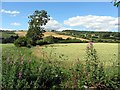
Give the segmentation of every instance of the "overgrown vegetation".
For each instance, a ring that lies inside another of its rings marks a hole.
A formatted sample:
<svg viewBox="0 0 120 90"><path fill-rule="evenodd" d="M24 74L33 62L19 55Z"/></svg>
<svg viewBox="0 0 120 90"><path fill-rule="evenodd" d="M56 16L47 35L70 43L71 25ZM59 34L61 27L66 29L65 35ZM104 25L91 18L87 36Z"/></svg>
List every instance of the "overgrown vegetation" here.
<svg viewBox="0 0 120 90"><path fill-rule="evenodd" d="M27 32L26 36L21 38L21 37L17 39L19 40L15 41L15 45L20 47L21 46L28 46L28 47L32 46L36 46L37 44L37 40L42 40L43 38L42 39L43 35L43 32L45 32L44 28L42 26L46 25L46 24L50 19L48 14L47 16L47 12L44 10L38 11L40 10L36 10L33 14L34 15L30 15L28 18L30 19L28 23L29 23L28 31Z"/></svg>
<svg viewBox="0 0 120 90"><path fill-rule="evenodd" d="M18 37L18 35L13 32L15 31L4 31L0 30L0 43L13 43Z"/></svg>
<svg viewBox="0 0 120 90"><path fill-rule="evenodd" d="M3 78L2 79L2 88L5 89L9 89L11 88L15 90L18 89L23 89L28 88L35 89L45 89L64 88L71 88L80 89L89 88L93 87L99 89L108 89L115 90L115 89L120 87L119 84L120 79L118 74L117 72L118 68L114 66L115 67L110 66L111 70L109 73L105 71L107 70L99 59L97 55L97 51L96 51L92 42L90 42L87 47L86 50L86 61L84 62L80 62L82 61L78 59L78 61L74 65L70 67L66 67L66 68L62 66L63 62L66 62L62 60L64 56L63 55L58 58L55 58L49 57L45 59L41 58L40 59L36 57L32 54L32 48L30 49L25 47L19 48L20 47L15 47L12 45L7 46L3 46L3 52L2 61L3 59L2 66L4 67L2 73ZM114 72L112 72L112 70L117 70Z"/></svg>
<svg viewBox="0 0 120 90"><path fill-rule="evenodd" d="M120 33L118 32L101 32L87 31L83 31L69 30L64 30L61 32L56 32L56 33L64 35L68 35L73 36L77 38L78 36L78 38L82 38L90 40L94 42L99 42L112 43L119 43L120 41Z"/></svg>
<svg viewBox="0 0 120 90"><path fill-rule="evenodd" d="M36 10L33 14L34 15L31 15L27 18L30 18L29 24L29 28L27 32L26 37L27 38L31 39L32 43L32 45L36 45L36 41L42 39L43 35L43 32L45 32L44 28L40 27L45 25L47 24L45 23L49 22L47 21L51 19L49 19L49 15L46 14L48 13L44 10L41 10L41 11Z"/></svg>
<svg viewBox="0 0 120 90"><path fill-rule="evenodd" d="M10 89L10 88L14 90L19 89L24 89L28 88L33 89L37 88L38 89L43 88L47 88L60 87L60 85L64 80L66 77L64 72L61 67L54 65L49 62L44 62L44 61L40 63L39 61L39 63L34 60L28 60L28 61L24 59L23 55L22 57L17 59L16 61L12 61L13 59L8 57L6 61L3 62L3 68L4 66L3 71L2 88L5 89Z"/></svg>
<svg viewBox="0 0 120 90"><path fill-rule="evenodd" d="M108 65L108 67L105 67L103 63L99 58L97 54L97 50L94 47L93 43L91 41L88 45L86 49L86 57L85 62L84 62L78 58L78 61L74 64L68 67L66 66L62 66L66 61L65 62L64 54L56 56L57 54L50 51L50 56L44 55L48 53L46 53L42 52L42 49L40 53L37 52L38 55L43 54L43 57L37 58L39 57L34 56L34 54L32 51L32 46L49 44L60 43L85 43L89 41L82 41L76 37L88 39L94 42L115 42L119 43L120 41L120 33L114 32L92 32L68 30L65 30L61 32L58 32L54 30L51 31L54 32L61 34L73 36L77 38L67 38L68 39L59 38L52 36L43 37L43 32L45 32L44 28L41 28L50 20L49 16L45 10L41 10L41 11L36 10L33 14L29 16L30 19L29 24L29 28L25 37L18 37L14 32L6 31L2 31L3 35L0 39L2 40L2 43L13 43L14 41L14 45L4 46L3 44L2 61L2 84L1 88L4 90L14 89L13 90L19 89L17 90L27 89L27 88L32 90L35 89L46 89L51 90L58 89L71 88L79 90L88 89L92 88L102 90L100 89L113 90L120 88L119 66L118 64L114 63L112 65ZM117 3L114 3L115 6L119 6L119 2L115 2ZM54 58L52 58L52 53L54 54ZM18 47L14 47L15 44ZM73 58L73 61L75 61L75 58ZM108 69L112 69L108 71L107 72ZM44 47L47 48L47 45ZM61 51L64 52L64 50ZM116 61L115 59L114 62Z"/></svg>
<svg viewBox="0 0 120 90"><path fill-rule="evenodd" d="M14 90L19 89L24 89L28 88L33 89L37 88L38 89L43 88L47 88L49 89L55 87L60 87L59 85L63 82L66 77L65 73L61 67L57 66L57 61L54 63L52 63L48 60L42 60L42 59L38 62L34 56L26 57L26 52L23 51L26 50L27 50L27 54L31 52L26 48L20 49L18 47L19 51L15 53L17 53L18 54L16 58L13 56L6 57L6 52L3 53L3 58L2 56L3 62L3 67L4 67L2 71L2 89L7 89L5 90L12 89ZM12 48L13 47L9 47L10 49L11 50ZM13 51L16 51L15 48L13 48L14 49ZM12 55L12 50L11 53L9 55L11 54Z"/></svg>

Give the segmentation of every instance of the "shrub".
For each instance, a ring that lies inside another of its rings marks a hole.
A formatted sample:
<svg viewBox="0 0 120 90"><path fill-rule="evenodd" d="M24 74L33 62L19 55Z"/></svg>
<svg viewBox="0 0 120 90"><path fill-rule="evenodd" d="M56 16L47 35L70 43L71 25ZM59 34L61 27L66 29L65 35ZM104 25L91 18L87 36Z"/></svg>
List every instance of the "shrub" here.
<svg viewBox="0 0 120 90"><path fill-rule="evenodd" d="M19 36L17 34L16 36L12 36L5 38L1 38L3 44L4 43L12 43L17 39L18 39Z"/></svg>
<svg viewBox="0 0 120 90"><path fill-rule="evenodd" d="M27 42L27 46L31 46L29 45L34 46L36 45L36 41L34 41L30 38L26 38Z"/></svg>
<svg viewBox="0 0 120 90"><path fill-rule="evenodd" d="M36 43L38 45L44 45L48 43L43 40L37 40Z"/></svg>
<svg viewBox="0 0 120 90"><path fill-rule="evenodd" d="M31 44L27 44L27 47L30 48L33 46Z"/></svg>
<svg viewBox="0 0 120 90"><path fill-rule="evenodd" d="M72 39L68 38L65 40L61 40L58 42L63 43L79 43L84 42L78 39Z"/></svg>
<svg viewBox="0 0 120 90"><path fill-rule="evenodd" d="M99 89L111 89L113 90L120 87L119 83L118 81L120 80L116 79L112 79L116 77L116 75L114 75L110 76L109 74L105 72L105 67L104 69L103 63L101 63L97 55L96 49L94 47L92 42L91 41L87 47L87 54L85 69L86 67L85 72L86 72L85 76L86 82L85 80L85 85L89 86L87 87L93 86Z"/></svg>
<svg viewBox="0 0 120 90"><path fill-rule="evenodd" d="M64 40L62 37L54 37L54 43L59 43L59 41Z"/></svg>
<svg viewBox="0 0 120 90"><path fill-rule="evenodd" d="M72 69L72 80L70 81L72 81L74 86L72 87L77 88L80 90L84 90L85 78L84 79L85 76L84 71L85 71L83 63L80 62L79 59L78 60Z"/></svg>
<svg viewBox="0 0 120 90"><path fill-rule="evenodd" d="M43 37L44 42L46 42L50 44L54 43L54 37L52 36L48 36L44 38Z"/></svg>
<svg viewBox="0 0 120 90"><path fill-rule="evenodd" d="M35 46L36 44L36 42L29 38L25 37L20 37L15 41L14 42L15 46L19 47L23 47L24 46L30 48L32 47L30 46Z"/></svg>
<svg viewBox="0 0 120 90"><path fill-rule="evenodd" d="M31 90L36 88L37 89L45 88L49 89L55 87L60 87L60 85L64 80L66 77L66 75L64 71L61 67L59 67L55 64L51 63L47 61L43 60L43 62L37 62L34 60L27 60L22 57L24 56L21 56L21 57L17 59L19 60L14 60L13 58L9 58L9 57L5 60L4 61L3 63L2 61L3 65L2 76L3 76L2 81L2 88L4 89L8 89L10 88L14 90L19 89L17 90L21 89L30 88ZM4 57L3 57L4 60L5 59Z"/></svg>
<svg viewBox="0 0 120 90"><path fill-rule="evenodd" d="M71 40L73 39L68 37L66 40Z"/></svg>
<svg viewBox="0 0 120 90"><path fill-rule="evenodd" d="M52 63L48 62L44 62L42 66L39 68L40 70L38 83L39 83L40 88L44 88L42 87L47 88L53 88L53 86L58 87L60 87L60 84L66 79L66 75L63 69L60 67ZM45 86L42 86L43 85Z"/></svg>
<svg viewBox="0 0 120 90"><path fill-rule="evenodd" d="M15 46L19 47L23 46L27 46L27 38L25 37L20 37L15 41L14 42Z"/></svg>

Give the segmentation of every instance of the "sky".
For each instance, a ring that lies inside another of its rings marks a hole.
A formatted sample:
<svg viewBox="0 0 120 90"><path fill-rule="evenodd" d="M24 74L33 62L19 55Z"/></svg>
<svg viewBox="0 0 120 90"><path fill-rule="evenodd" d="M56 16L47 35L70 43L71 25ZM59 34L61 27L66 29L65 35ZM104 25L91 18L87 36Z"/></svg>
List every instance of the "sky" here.
<svg viewBox="0 0 120 90"><path fill-rule="evenodd" d="M118 31L118 8L113 6L113 3L107 2L3 2L2 5L2 9L0 10L0 14L2 14L2 23L1 20L0 21L2 24L1 26L0 24L0 29L17 30L28 30L28 20L29 22L28 16L34 14L32 13L36 10L46 10L51 19L44 28L49 30L52 29L60 31L65 30L72 30L91 31Z"/></svg>

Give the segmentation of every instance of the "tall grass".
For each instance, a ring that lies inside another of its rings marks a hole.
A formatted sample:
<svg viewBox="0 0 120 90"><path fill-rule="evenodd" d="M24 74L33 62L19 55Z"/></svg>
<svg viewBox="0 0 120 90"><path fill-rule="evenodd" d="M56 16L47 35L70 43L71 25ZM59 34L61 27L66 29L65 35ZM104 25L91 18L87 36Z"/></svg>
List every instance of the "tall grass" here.
<svg viewBox="0 0 120 90"><path fill-rule="evenodd" d="M28 88L32 89L37 88L37 89L44 88L48 88L48 89L56 87L60 87L60 84L66 79L66 75L64 69L60 67L59 66L57 61L53 63L49 60L39 59L33 56L30 49L24 47L22 48L18 48L11 46L7 46L3 47L4 51L3 50L2 63L2 68L3 66L2 73L2 88L5 89L10 89L10 88L14 90L19 89L23 89Z"/></svg>
<svg viewBox="0 0 120 90"><path fill-rule="evenodd" d="M85 88L84 86L90 87L92 86L93 87L105 89L113 89L119 88L120 80L118 73L118 68L116 63L114 63L108 67L104 67L102 60L99 59L98 54L98 53L92 44L90 44L90 46L85 49L86 53L86 57L85 62L78 58L76 62L72 65L66 68L67 67L61 66L63 65L67 65L67 63L65 64L63 63L67 62L67 57L66 57L63 55L58 54L60 55L55 54L54 49L51 52L49 56L44 55L44 58L36 57L33 53L33 49L35 48L28 48L24 47L20 48L13 46L15 45L9 44L7 45L3 45L2 60L2 68L3 66L2 73L2 88L5 89L10 89L10 88L14 90L19 89L31 88L32 89L43 89L66 88L73 88L80 89L80 90ZM54 45L53 48L55 48ZM53 57L54 54L54 59ZM65 60L63 59L66 58Z"/></svg>

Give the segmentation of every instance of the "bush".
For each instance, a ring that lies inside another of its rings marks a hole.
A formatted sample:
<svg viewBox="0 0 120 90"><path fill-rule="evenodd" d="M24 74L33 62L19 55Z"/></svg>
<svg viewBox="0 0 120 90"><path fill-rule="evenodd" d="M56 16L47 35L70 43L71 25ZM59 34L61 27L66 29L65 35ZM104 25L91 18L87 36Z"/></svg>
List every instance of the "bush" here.
<svg viewBox="0 0 120 90"><path fill-rule="evenodd" d="M38 45L44 45L48 43L42 40L37 40L36 43Z"/></svg>
<svg viewBox="0 0 120 90"><path fill-rule="evenodd" d="M15 41L14 42L15 46L19 47L23 47L24 46L30 48L32 47L30 46L35 46L36 44L36 42L29 38L25 37L20 37Z"/></svg>
<svg viewBox="0 0 120 90"><path fill-rule="evenodd" d="M19 36L17 34L16 36L11 36L6 38L2 38L1 37L2 43L6 44L4 43L12 43L17 39L18 39Z"/></svg>
<svg viewBox="0 0 120 90"><path fill-rule="evenodd" d="M46 42L50 44L53 44L54 42L54 37L52 36L48 36L44 38L43 37L44 42Z"/></svg>
<svg viewBox="0 0 120 90"><path fill-rule="evenodd" d="M59 41L64 40L62 37L54 37L54 43L59 43Z"/></svg>
<svg viewBox="0 0 120 90"><path fill-rule="evenodd" d="M33 46L31 44L27 44L27 47L30 48Z"/></svg>
<svg viewBox="0 0 120 90"><path fill-rule="evenodd" d="M87 47L87 53L86 57L87 56L86 60L85 69L85 80L86 78L85 83L85 85L89 87L93 86L97 88L98 89L104 89L108 90L106 89L114 90L120 86L118 81L120 80L116 79L117 80L113 79L113 77L115 78L116 76L117 75L112 75L112 77L108 74L105 72L105 67L104 69L103 63L101 63L97 55L96 49L94 47L92 42L91 41Z"/></svg>
<svg viewBox="0 0 120 90"><path fill-rule="evenodd" d="M66 77L66 75L64 71L61 67L58 67L58 66L47 61L45 63L45 59L43 62L37 62L34 60L27 60L23 58L23 56L19 58L17 59L19 60L14 60L13 58L9 58L9 57L5 60L4 61L3 64L2 76L3 76L2 81L2 88L5 90L10 88L14 90L19 90L27 88L30 88L32 90L36 88L36 89L47 88L47 89L55 87L60 87L60 85L64 80ZM4 57L3 57L4 60L5 59Z"/></svg>
<svg viewBox="0 0 120 90"><path fill-rule="evenodd" d="M39 75L39 80L38 81L40 88L44 88L42 87L47 88L53 88L55 86L56 87L60 87L60 85L66 78L67 77L63 69L60 67L52 63L48 62L43 62L43 65L38 69L40 70ZM42 86L43 85L45 86Z"/></svg>
<svg viewBox="0 0 120 90"><path fill-rule="evenodd" d="M26 46L27 46L27 38L25 37L20 37L15 41L14 42L15 46L19 47Z"/></svg>
<svg viewBox="0 0 120 90"><path fill-rule="evenodd" d="M87 43L89 41L82 41L78 39L71 39L67 38L66 40L60 40L59 43Z"/></svg>
<svg viewBox="0 0 120 90"><path fill-rule="evenodd" d="M36 45L36 41L34 41L30 38L26 38L27 42L27 46L35 46Z"/></svg>

